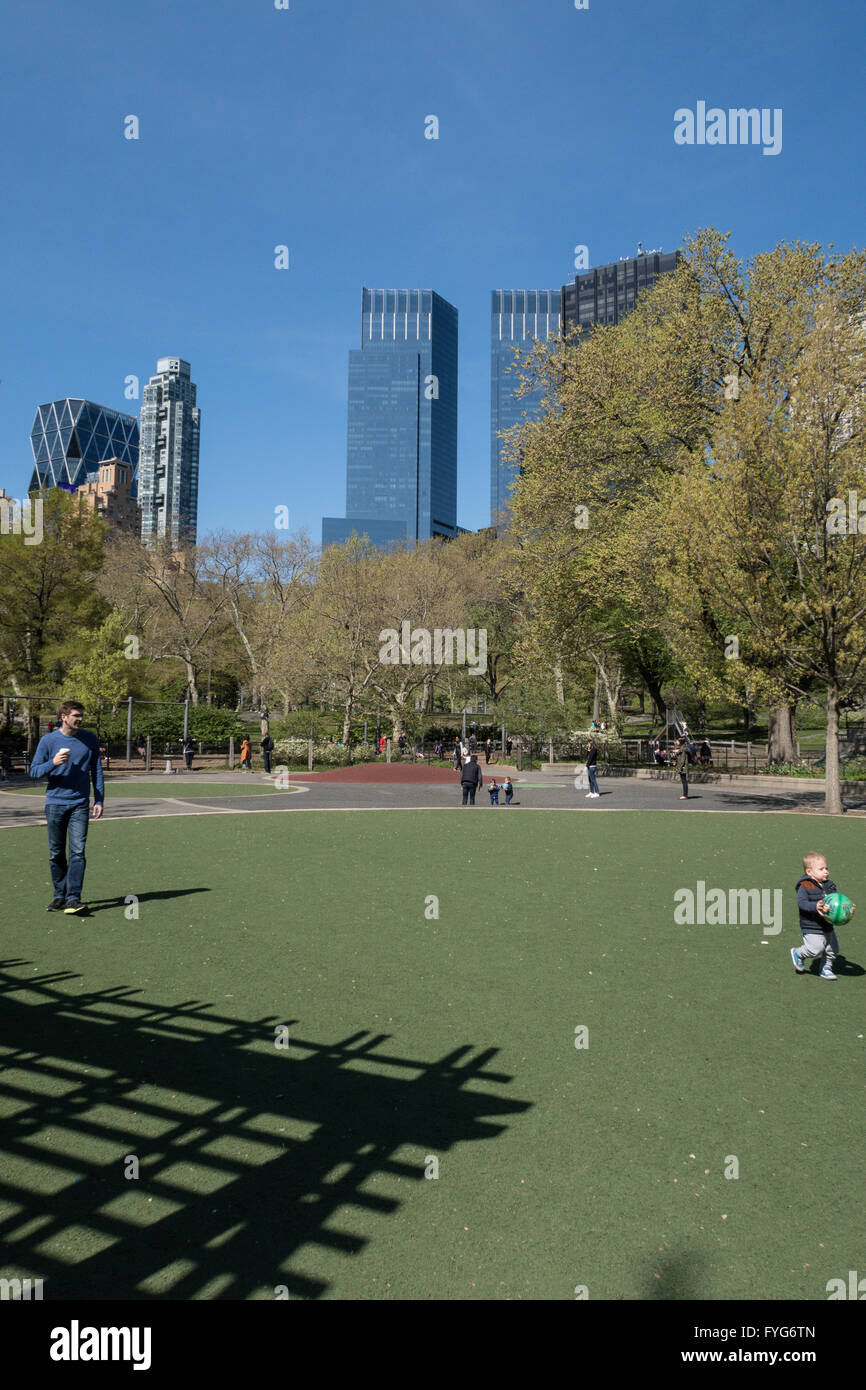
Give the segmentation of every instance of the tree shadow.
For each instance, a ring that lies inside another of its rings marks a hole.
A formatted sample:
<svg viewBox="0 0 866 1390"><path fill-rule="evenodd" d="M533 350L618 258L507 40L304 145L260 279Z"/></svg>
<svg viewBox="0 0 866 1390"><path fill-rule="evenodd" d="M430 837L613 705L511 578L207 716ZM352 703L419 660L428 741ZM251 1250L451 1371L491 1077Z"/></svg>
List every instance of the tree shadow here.
<svg viewBox="0 0 866 1390"><path fill-rule="evenodd" d="M317 1250L357 1257L370 1241L347 1221L351 1209L386 1217L403 1203L368 1186L379 1174L423 1182L425 1162L465 1142L495 1138L508 1126L493 1117L522 1115L531 1105L500 1094L512 1077L487 1068L499 1049L459 1046L437 1061L419 1061L383 1051L388 1035L361 1031L332 1043L296 1037L293 1022L268 1017L249 1021L218 1014L198 1000L169 1005L133 998L139 991L118 987L73 995L65 991L77 976L64 971L32 977L19 974L29 962L0 962L0 1035L3 1058L0 1089L6 1115L0 1152L1 1235L10 1265L44 1279L48 1299L243 1299L284 1285L290 1296L315 1300L331 1286L314 1271ZM130 1155L139 1161L138 1179L124 1176ZM289 1046L276 1046L276 1028L287 1026ZM405 1145L416 1152L413 1162L398 1154Z"/></svg>

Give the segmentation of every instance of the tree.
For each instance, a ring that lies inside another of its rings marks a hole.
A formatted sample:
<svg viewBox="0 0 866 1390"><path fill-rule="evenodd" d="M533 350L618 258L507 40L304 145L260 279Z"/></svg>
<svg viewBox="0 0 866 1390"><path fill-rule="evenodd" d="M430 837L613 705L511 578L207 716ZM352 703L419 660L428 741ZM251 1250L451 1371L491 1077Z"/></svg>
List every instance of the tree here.
<svg viewBox="0 0 866 1390"><path fill-rule="evenodd" d="M708 466L682 478L681 487L713 516L713 525L690 537L687 550L681 549L684 528L680 523L666 572L671 601L694 628L698 602L732 616L744 638L737 661L728 662L733 680L788 703L823 689L827 714L826 810L841 813L838 734L839 704L861 693L866 675L866 537L860 530L859 496L866 496L864 425L866 418L866 255L825 256L819 247L797 250L798 274L792 283L786 247L752 268L757 292L763 301L767 352L751 372L745 390L726 404Z"/></svg>
<svg viewBox="0 0 866 1390"><path fill-rule="evenodd" d="M27 544L28 537L17 534L0 534L0 675L17 695L56 694L64 679L70 653L80 653L87 629L98 624L107 609L94 584L103 563L106 526L95 514L58 488L34 496L31 502L42 510L42 540L37 544Z"/></svg>

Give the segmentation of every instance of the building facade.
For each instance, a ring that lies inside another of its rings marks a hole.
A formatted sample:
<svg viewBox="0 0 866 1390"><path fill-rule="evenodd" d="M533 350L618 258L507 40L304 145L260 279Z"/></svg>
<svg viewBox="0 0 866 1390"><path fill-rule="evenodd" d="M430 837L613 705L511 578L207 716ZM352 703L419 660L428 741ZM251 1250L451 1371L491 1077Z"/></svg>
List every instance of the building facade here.
<svg viewBox="0 0 866 1390"><path fill-rule="evenodd" d="M367 534L376 546L456 535L458 314L456 308L430 289L376 290L363 289L361 347L349 353L346 517L323 517L322 546L343 542L353 534Z"/></svg>
<svg viewBox="0 0 866 1390"><path fill-rule="evenodd" d="M191 380L189 363L179 358L166 357L157 360L157 371L144 388L142 395L138 495L141 512L141 540L147 546L167 539L174 548L197 542L200 412L196 404L196 387Z"/></svg>
<svg viewBox="0 0 866 1390"><path fill-rule="evenodd" d="M60 486L71 492L87 481L88 475L94 474L105 460L116 459L130 467L130 493L135 497L139 462L139 424L136 418L79 398L65 398L38 406L30 436L34 462L29 492Z"/></svg>
<svg viewBox="0 0 866 1390"><path fill-rule="evenodd" d="M140 533L140 510L131 490L131 466L118 459L111 459L101 463L96 473L88 476L88 480L77 488L75 495L107 522L112 531L129 534L138 537Z"/></svg>
<svg viewBox="0 0 866 1390"><path fill-rule="evenodd" d="M681 257L681 251L664 253L660 250L644 251L639 247L638 255L594 268L580 275L562 289L563 333L567 339L574 333L584 332L596 324L616 324L635 307L636 296L650 289L661 276L675 271Z"/></svg>
<svg viewBox="0 0 866 1390"><path fill-rule="evenodd" d="M501 437L502 433L538 415L541 408L542 391L535 389L519 397L515 394L520 385L520 364L515 352L526 353L531 351L534 341L543 342L561 332L562 290L493 290L491 297L491 438L490 493L491 521L493 525L502 520L508 508L508 494L519 468L518 462L506 459L507 441Z"/></svg>

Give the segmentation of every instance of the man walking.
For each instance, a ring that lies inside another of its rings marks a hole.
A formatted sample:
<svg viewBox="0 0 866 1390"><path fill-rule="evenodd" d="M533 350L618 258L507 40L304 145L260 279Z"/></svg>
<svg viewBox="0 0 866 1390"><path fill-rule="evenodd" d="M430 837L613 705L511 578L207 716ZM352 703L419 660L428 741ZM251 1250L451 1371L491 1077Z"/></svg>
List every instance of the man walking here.
<svg viewBox="0 0 866 1390"><path fill-rule="evenodd" d="M586 765L590 789L587 795L587 799L597 799L600 795L598 788L597 775L598 747L593 739L588 745L586 757Z"/></svg>
<svg viewBox="0 0 866 1390"><path fill-rule="evenodd" d="M36 779L48 776L45 806L54 897L48 909L78 915L87 911L81 900L85 866L85 846L90 817L89 798L91 781L94 789L93 819L99 819L103 815L104 782L96 734L81 730L84 708L78 701L66 701L59 709L60 728L45 735L39 742L31 764L30 775ZM68 861L66 849L67 833L69 844Z"/></svg>
<svg viewBox="0 0 866 1390"><path fill-rule="evenodd" d="M688 750L681 737L676 743L674 760L676 769L680 775L682 788L680 800L688 800L688 775L689 757Z"/></svg>
<svg viewBox="0 0 866 1390"><path fill-rule="evenodd" d="M468 799L468 804L474 806L476 791L481 788L483 780L480 768L474 755L464 764L461 773L462 805L466 805Z"/></svg>

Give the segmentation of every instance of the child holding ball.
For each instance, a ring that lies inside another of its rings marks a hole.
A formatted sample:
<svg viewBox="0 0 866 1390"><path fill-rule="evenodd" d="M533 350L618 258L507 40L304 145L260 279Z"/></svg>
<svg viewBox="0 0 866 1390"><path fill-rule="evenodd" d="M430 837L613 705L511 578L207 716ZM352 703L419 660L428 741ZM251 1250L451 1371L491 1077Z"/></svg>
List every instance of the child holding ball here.
<svg viewBox="0 0 866 1390"><path fill-rule="evenodd" d="M804 974L809 959L823 956L823 965L819 975L824 979L836 980L833 966L839 954L839 945L834 926L822 914L826 897L839 891L830 877L826 858L818 852L809 852L804 857L803 864L805 872L797 884L797 898L803 942L800 948L791 948L791 955L795 970Z"/></svg>

